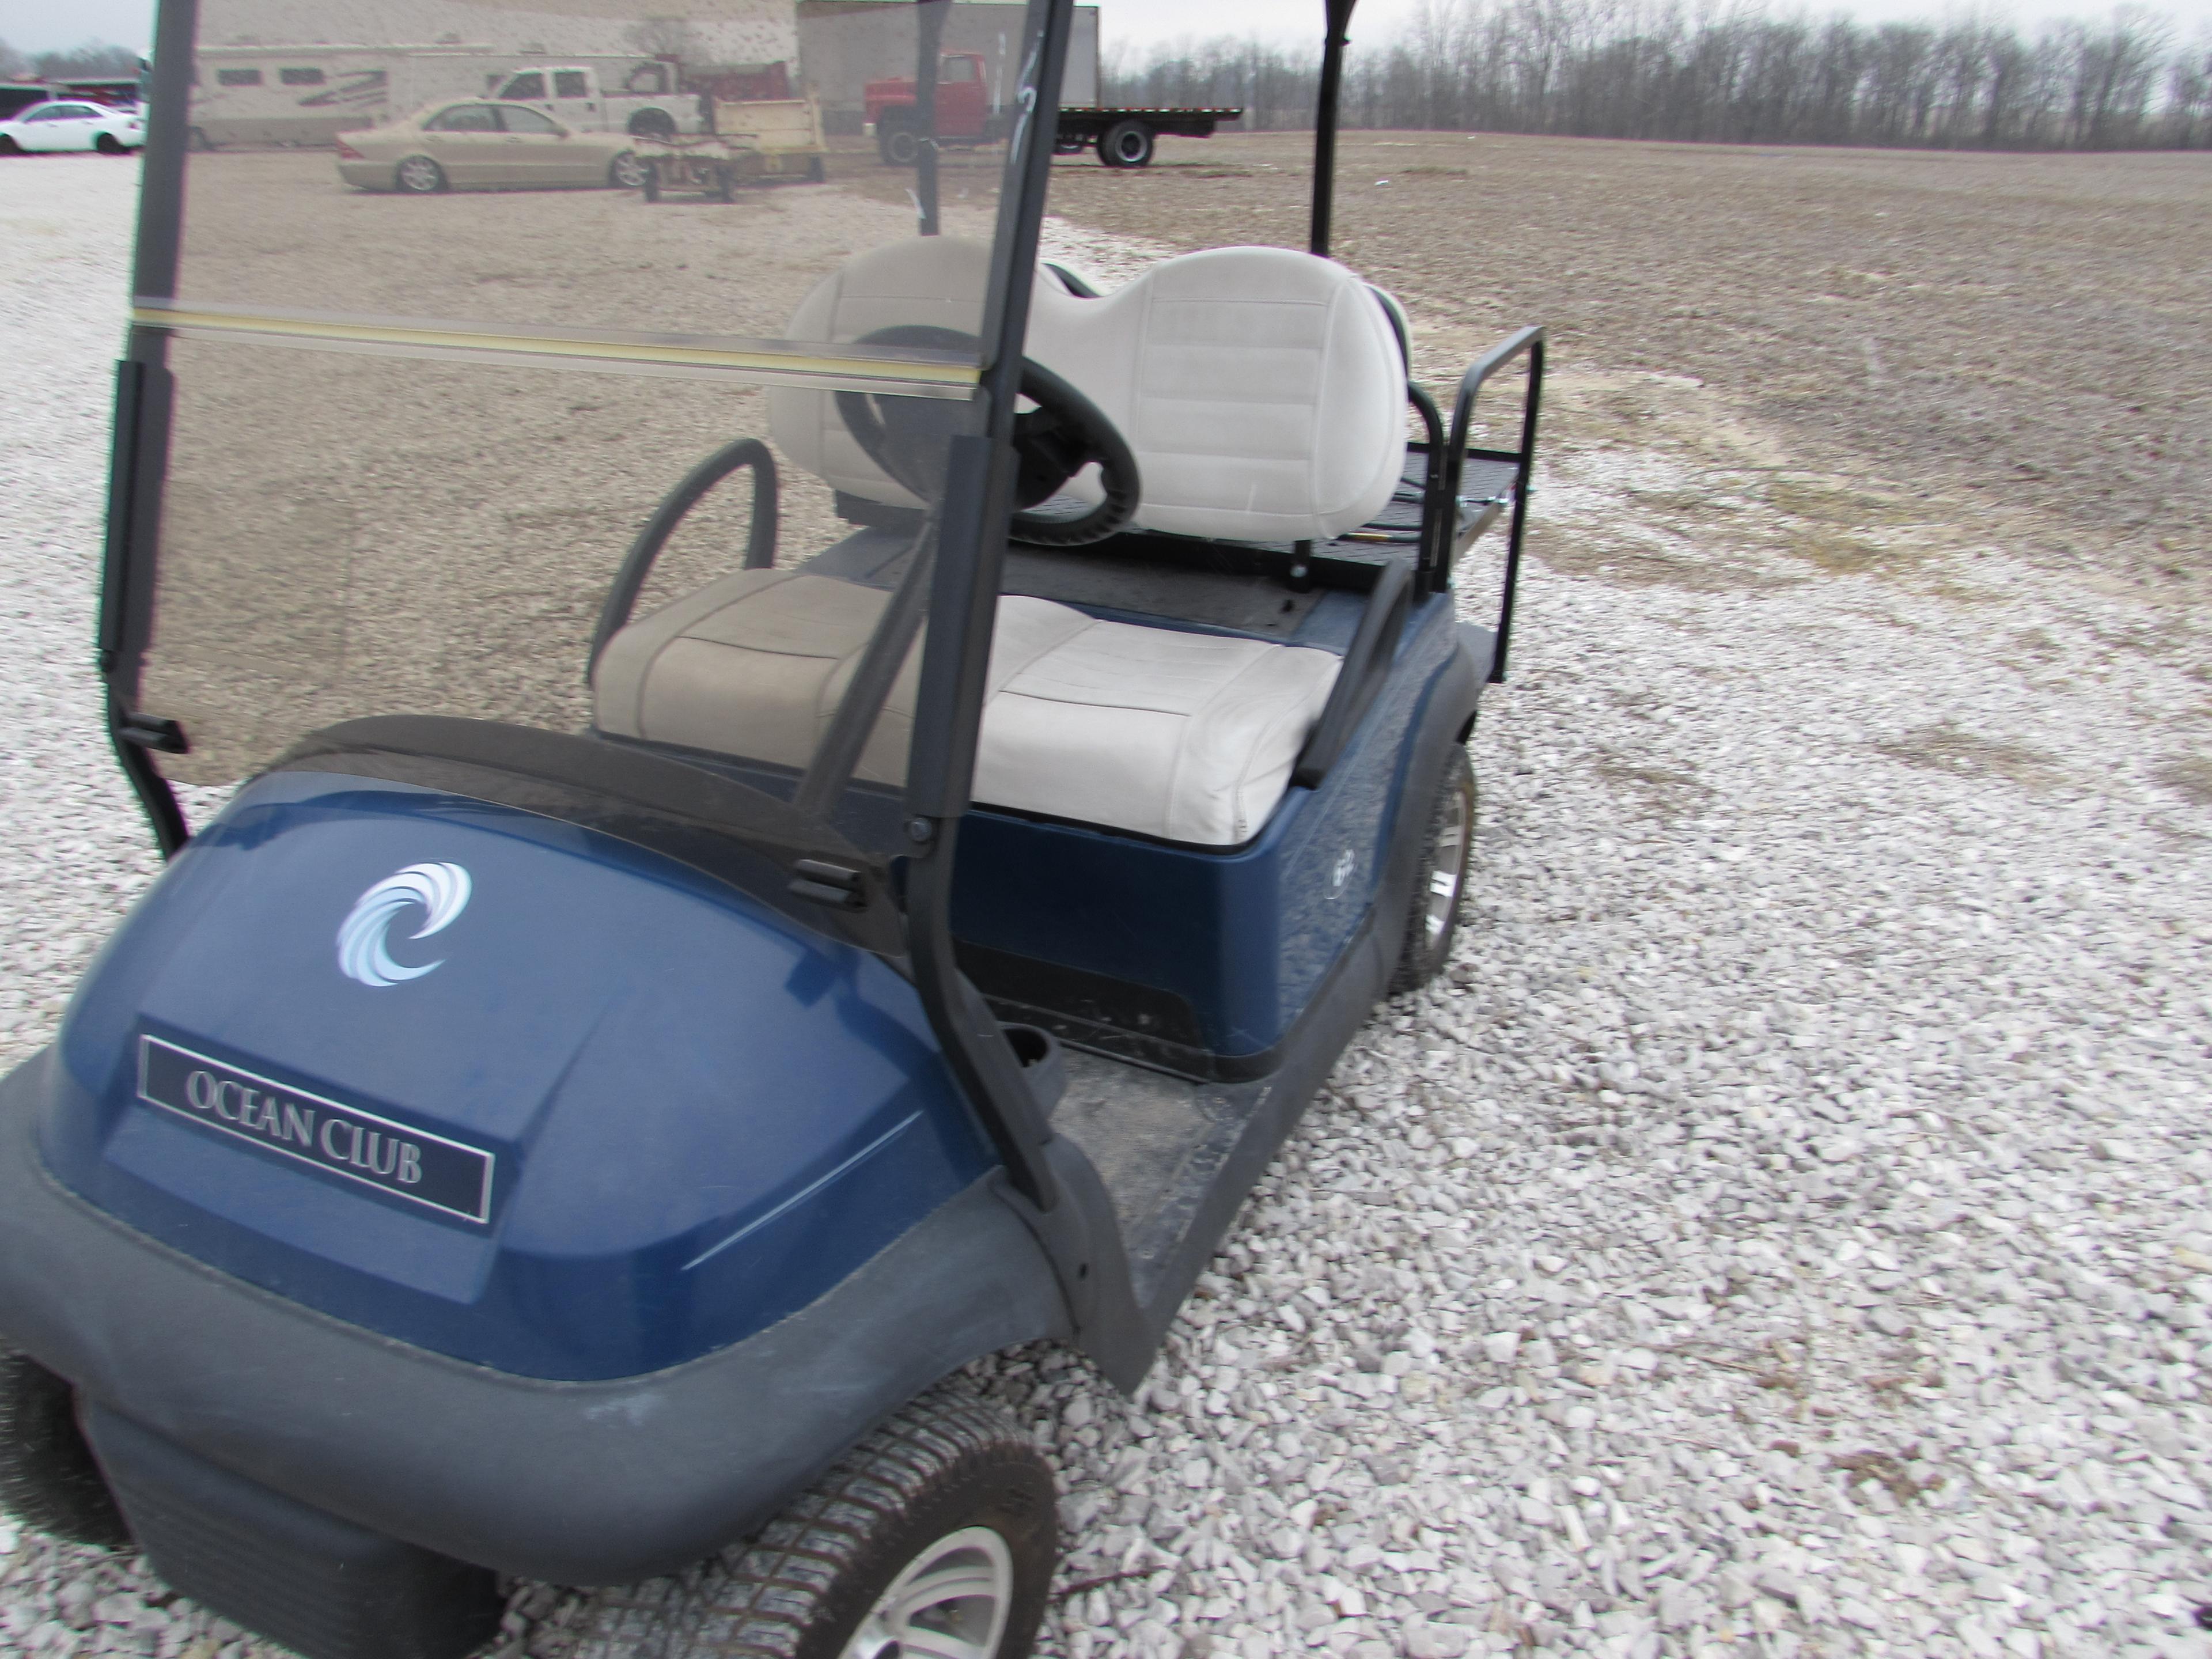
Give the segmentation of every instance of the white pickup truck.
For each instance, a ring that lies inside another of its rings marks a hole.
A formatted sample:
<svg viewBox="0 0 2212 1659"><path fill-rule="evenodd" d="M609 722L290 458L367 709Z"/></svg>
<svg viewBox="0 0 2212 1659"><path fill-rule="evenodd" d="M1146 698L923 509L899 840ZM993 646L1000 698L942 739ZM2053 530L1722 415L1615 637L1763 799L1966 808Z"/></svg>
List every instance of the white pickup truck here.
<svg viewBox="0 0 2212 1659"><path fill-rule="evenodd" d="M605 70L582 64L547 64L519 70L499 81L488 95L500 101L531 105L575 131L624 131L637 137L665 137L702 131L705 126L696 95L681 91L678 66L665 60L642 60L626 69ZM607 84L618 73L622 78L618 87Z"/></svg>

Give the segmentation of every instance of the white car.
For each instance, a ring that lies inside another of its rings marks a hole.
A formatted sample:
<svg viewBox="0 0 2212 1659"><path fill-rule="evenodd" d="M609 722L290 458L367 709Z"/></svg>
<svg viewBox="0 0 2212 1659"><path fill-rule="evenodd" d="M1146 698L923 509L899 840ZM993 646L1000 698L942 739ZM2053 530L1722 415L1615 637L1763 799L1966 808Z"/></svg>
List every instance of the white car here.
<svg viewBox="0 0 2212 1659"><path fill-rule="evenodd" d="M56 100L33 105L12 119L0 122L0 155L94 150L119 155L140 149L144 143L144 119L138 106L112 106L78 100Z"/></svg>

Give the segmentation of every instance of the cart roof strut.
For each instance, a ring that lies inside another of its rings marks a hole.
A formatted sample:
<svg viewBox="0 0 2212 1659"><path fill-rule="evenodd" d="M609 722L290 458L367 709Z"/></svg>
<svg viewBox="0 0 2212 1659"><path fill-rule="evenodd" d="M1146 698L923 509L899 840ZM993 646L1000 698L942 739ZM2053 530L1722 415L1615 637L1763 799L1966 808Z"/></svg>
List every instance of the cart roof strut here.
<svg viewBox="0 0 2212 1659"><path fill-rule="evenodd" d="M1315 155L1310 252L1328 258L1329 251L1334 188L1334 161L1344 49L1349 43L1347 30L1357 0L1325 0L1327 23L1316 118Z"/></svg>

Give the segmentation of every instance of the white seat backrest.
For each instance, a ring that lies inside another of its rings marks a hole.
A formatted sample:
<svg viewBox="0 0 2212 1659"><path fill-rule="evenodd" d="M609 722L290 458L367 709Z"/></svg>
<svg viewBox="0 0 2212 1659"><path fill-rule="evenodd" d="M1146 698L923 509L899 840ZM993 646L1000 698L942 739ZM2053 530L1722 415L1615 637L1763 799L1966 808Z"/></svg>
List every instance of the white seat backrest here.
<svg viewBox="0 0 2212 1659"><path fill-rule="evenodd" d="M786 331L793 340L849 343L883 327L927 324L978 336L988 277L989 247L982 244L947 236L916 239L866 251L817 285L800 304ZM788 457L836 489L873 501L913 508L921 503L884 473L858 445L837 412L834 394L803 388L771 387L767 393L772 435Z"/></svg>
<svg viewBox="0 0 2212 1659"><path fill-rule="evenodd" d="M1176 533L1261 542L1325 538L1366 523L1389 501L1402 475L1405 440L1405 369L1387 313L1357 275L1327 259L1274 247L1214 249L1163 261L1103 299L1084 301L1041 284L1030 326L1030 354L1078 386L1115 422L1136 454L1144 485L1137 525Z"/></svg>
<svg viewBox="0 0 2212 1659"><path fill-rule="evenodd" d="M1028 354L1076 385L1117 425L1137 458L1144 487L1135 525L1168 532L1249 541L1320 540L1366 523L1391 499L1403 467L1405 368L1388 314L1360 278L1331 261L1279 248L1217 249L1165 260L1103 299L1079 299L1048 277L1034 289ZM861 254L811 294L792 321L792 337L847 342L890 323L927 322L976 332L988 254L976 244L933 238ZM789 455L838 488L877 501L915 504L859 451L826 394L779 389L769 392L773 433Z"/></svg>

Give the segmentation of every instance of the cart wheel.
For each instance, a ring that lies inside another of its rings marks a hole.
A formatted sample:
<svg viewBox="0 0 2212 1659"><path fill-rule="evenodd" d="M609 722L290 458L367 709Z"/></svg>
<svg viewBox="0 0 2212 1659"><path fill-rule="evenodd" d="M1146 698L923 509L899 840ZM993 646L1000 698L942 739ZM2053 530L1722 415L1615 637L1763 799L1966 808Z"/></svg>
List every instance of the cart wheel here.
<svg viewBox="0 0 2212 1659"><path fill-rule="evenodd" d="M404 193L426 194L441 192L447 188L447 177L437 162L428 156L417 155L404 158L396 167L394 177L398 189Z"/></svg>
<svg viewBox="0 0 2212 1659"><path fill-rule="evenodd" d="M1114 125L1098 141L1098 152L1101 161L1109 167L1131 168L1147 167L1153 156L1156 138L1151 127L1140 121L1130 118Z"/></svg>
<svg viewBox="0 0 2212 1659"><path fill-rule="evenodd" d="M0 1346L0 1508L32 1528L72 1541L111 1548L129 1547L132 1538L77 1424L71 1385L26 1355Z"/></svg>
<svg viewBox="0 0 2212 1659"><path fill-rule="evenodd" d="M1471 763L1463 746L1455 744L1449 754L1435 792L1401 952L1389 987L1392 994L1413 990L1435 978L1448 961L1470 860L1476 817L1477 796Z"/></svg>
<svg viewBox="0 0 2212 1659"><path fill-rule="evenodd" d="M617 155L610 165L609 185L611 188L623 190L640 189L645 186L652 171L648 164L632 152L625 151Z"/></svg>
<svg viewBox="0 0 2212 1659"><path fill-rule="evenodd" d="M994 1412L942 1392L915 1401L851 1450L752 1539L700 1571L640 1586L603 1605L580 1650L590 1659L690 1659L741 1653L757 1659L1021 1659L1029 1653L1043 1611L1058 1553L1052 1472L1031 1441Z"/></svg>

